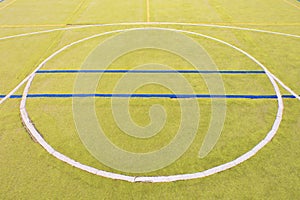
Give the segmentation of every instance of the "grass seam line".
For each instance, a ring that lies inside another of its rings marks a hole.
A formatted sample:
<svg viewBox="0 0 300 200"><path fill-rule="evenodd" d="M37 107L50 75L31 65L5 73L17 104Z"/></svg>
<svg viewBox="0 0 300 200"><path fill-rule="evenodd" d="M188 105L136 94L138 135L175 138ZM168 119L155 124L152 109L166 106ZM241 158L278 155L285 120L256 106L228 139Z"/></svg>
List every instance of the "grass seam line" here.
<svg viewBox="0 0 300 200"><path fill-rule="evenodd" d="M147 22L150 22L150 0L146 0L146 6L147 18Z"/></svg>
<svg viewBox="0 0 300 200"><path fill-rule="evenodd" d="M292 3L287 0L283 0L284 2L300 10L300 7Z"/></svg>
<svg viewBox="0 0 300 200"><path fill-rule="evenodd" d="M11 2L7 4L2 7L0 7L0 10L4 10L2 9L6 8L16 2L18 0L15 0L11 1Z"/></svg>

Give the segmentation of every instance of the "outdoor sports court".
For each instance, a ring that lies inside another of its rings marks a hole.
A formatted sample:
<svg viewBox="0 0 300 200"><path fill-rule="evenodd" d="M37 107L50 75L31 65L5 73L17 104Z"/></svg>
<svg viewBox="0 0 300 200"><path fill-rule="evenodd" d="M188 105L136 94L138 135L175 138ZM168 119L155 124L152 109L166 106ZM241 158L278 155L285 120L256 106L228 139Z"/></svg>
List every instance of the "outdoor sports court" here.
<svg viewBox="0 0 300 200"><path fill-rule="evenodd" d="M228 199L245 198L296 199L299 194L299 163L300 93L299 86L300 68L300 2L291 0L261 1L218 1L212 0L190 1L86 1L50 2L14 0L0 2L0 75L0 89L1 129L0 133L1 181L0 197L12 199L19 198L114 199L157 199L162 197L168 199Z"/></svg>

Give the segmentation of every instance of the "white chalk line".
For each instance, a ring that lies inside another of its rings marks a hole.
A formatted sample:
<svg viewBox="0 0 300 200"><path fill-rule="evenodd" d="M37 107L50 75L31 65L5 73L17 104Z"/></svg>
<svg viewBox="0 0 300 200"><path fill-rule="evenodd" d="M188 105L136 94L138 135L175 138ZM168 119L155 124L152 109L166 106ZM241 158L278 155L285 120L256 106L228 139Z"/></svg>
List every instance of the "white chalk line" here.
<svg viewBox="0 0 300 200"><path fill-rule="evenodd" d="M264 33L285 36L289 37L300 38L300 35L290 34L286 33L276 32L264 30L249 28L240 27L232 26L219 25L207 24L185 23L165 22L133 22L131 23L118 23L106 24L86 25L78 26L53 29L41 31L26 33L15 35L7 36L0 38L0 42L2 40L12 39L20 37L30 36L40 34L49 33L57 31L69 30L86 28L93 27L118 26L125 25L174 25L191 26L208 27L217 28L232 29L248 31ZM28 76L19 84L8 94L2 99L0 101L0 105L5 101L10 98L10 96L14 94L30 77L34 72ZM273 74L271 74L276 81L285 89L296 98L300 101L300 97L292 90Z"/></svg>
<svg viewBox="0 0 300 200"><path fill-rule="evenodd" d="M39 65L37 69L41 68L44 64L59 53L68 48L74 45L87 40L98 37L108 34L119 32L129 31L134 30L139 30L152 29L173 31L178 32L191 34L207 38L215 41L220 42L233 48L240 52L248 57L257 64L265 71L273 86L277 96L278 102L278 109L275 121L271 129L267 135L262 141L249 151L234 160L216 167L200 172L195 173L191 174L185 174L165 176L143 177L137 177L129 176L108 172L91 167L80 163L60 153L55 150L44 140L31 122L29 118L28 114L26 110L26 104L27 96L30 87L35 75L35 73L30 77L27 83L23 93L22 100L20 105L20 109L22 120L27 128L33 136L49 153L62 161L67 163L73 166L93 174L101 176L108 178L122 180L130 182L168 182L193 179L205 177L231 168L247 160L253 156L267 144L270 142L275 135L279 127L280 123L282 119L283 111L283 102L279 87L269 71L268 72L267 68L252 56L246 52L226 42L216 38L202 34L197 33L189 31L180 30L176 29L162 28L133 28L131 29L117 30L99 34L88 37L77 41L65 46L50 56Z"/></svg>
<svg viewBox="0 0 300 200"><path fill-rule="evenodd" d="M279 35L290 37L300 38L300 35L285 33L273 31L264 30L258 29L241 27L233 26L222 25L208 24L185 23L167 22L130 22L128 23L119 23L101 24L81 25L70 27L60 28L41 31L32 32L14 35L2 37L1 36L0 41L10 39L27 36L40 34L53 32L58 31L68 30L85 28L96 27L117 26L140 25L174 25L191 26L206 27L217 28L232 29L248 31L265 33Z"/></svg>

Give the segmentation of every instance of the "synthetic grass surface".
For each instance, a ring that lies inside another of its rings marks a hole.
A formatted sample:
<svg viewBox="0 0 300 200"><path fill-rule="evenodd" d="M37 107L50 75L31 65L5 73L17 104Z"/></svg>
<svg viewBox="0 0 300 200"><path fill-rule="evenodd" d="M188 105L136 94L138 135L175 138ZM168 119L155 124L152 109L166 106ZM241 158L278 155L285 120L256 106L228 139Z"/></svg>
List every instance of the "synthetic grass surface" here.
<svg viewBox="0 0 300 200"><path fill-rule="evenodd" d="M295 100L284 100L285 107L283 121L275 138L253 158L230 170L202 179L161 184L128 183L95 176L71 167L47 154L40 145L33 143L21 123L19 112L19 100L10 99L0 106L0 199L38 199L42 198L83 199L217 199L295 199L299 197L300 179L299 139L300 119L300 103ZM0 2L0 36L4 36L49 29L42 26L58 26L69 24L111 23L124 22L146 21L146 1L73 1L55 3L51 2L17 0L5 8L1 8L12 1ZM300 34L299 18L300 13L298 8L280 0L250 1L215 0L191 1L150 1L150 20L179 22L228 24L289 33ZM198 100L203 112L198 136L191 147L182 158L168 167L152 173L154 175L196 172L235 158L248 150L266 135L275 117L277 102L272 100L228 100L227 116L223 133L213 152L205 160L199 160L197 156L209 119L210 100ZM150 27L149 26L121 26L90 28L57 32L0 41L0 94L6 94L35 69L40 62L56 50L76 40L105 31L135 27ZM264 64L273 73L296 92L300 93L299 84L300 69L299 48L300 43L298 39L259 33L215 28L175 26L161 26L194 31L222 39L237 46L250 53ZM67 155L84 163L110 171L114 170L102 165L91 156L82 145L75 131L74 123L72 119L70 99L28 99L28 111L37 127L51 145ZM97 106L102 109L97 114L101 123L108 131L108 137L121 147L136 151L154 148L160 147L167 143L178 119L178 112L157 137L158 141L133 141L114 126L109 108L109 100L97 99ZM242 55L223 45L197 37L192 37L206 49L220 69L260 70L259 68ZM227 93L241 93L274 94L266 75L222 75ZM107 37L103 37L74 46L45 65L43 69L79 69L88 53ZM183 61L171 55L166 55L162 52L136 52L115 62L110 68L115 69L125 69L149 61L155 56L156 61L168 64L177 69L192 67ZM30 91L34 93L71 92L74 75L37 75ZM146 113L152 103L162 103L170 114L178 109L176 101L170 100L148 100L132 99L131 113L136 122L144 126L150 121ZM99 91L110 92L113 84L119 76L105 75L103 85L99 84ZM202 78L196 75L186 75L187 79L194 83L196 89L200 92L206 91ZM140 89L151 93L157 89L151 86ZM289 3L299 6L298 1L288 0Z"/></svg>

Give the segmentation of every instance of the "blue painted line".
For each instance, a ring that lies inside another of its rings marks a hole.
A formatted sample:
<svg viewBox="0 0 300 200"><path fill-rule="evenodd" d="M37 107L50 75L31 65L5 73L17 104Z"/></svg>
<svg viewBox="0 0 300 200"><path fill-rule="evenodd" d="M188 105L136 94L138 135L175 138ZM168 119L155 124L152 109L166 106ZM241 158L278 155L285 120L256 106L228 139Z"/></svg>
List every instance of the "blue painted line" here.
<svg viewBox="0 0 300 200"><path fill-rule="evenodd" d="M27 98L79 98L92 97L113 98L162 98L183 99L195 98L202 99L277 99L277 95L219 95L199 94L28 94ZM290 99L294 99L296 98L292 95L282 95L283 98ZM21 95L13 95L9 98L15 99L19 99L23 96ZM0 98L4 98L6 96L4 95L0 95Z"/></svg>
<svg viewBox="0 0 300 200"><path fill-rule="evenodd" d="M155 74L162 73L177 73L196 74L265 74L265 72L260 70L40 70L36 72L39 74L43 74L62 73L157 73Z"/></svg>
<svg viewBox="0 0 300 200"><path fill-rule="evenodd" d="M22 98L22 95L13 95L9 98L14 99L18 99ZM5 97L7 95L0 95L0 99Z"/></svg>

